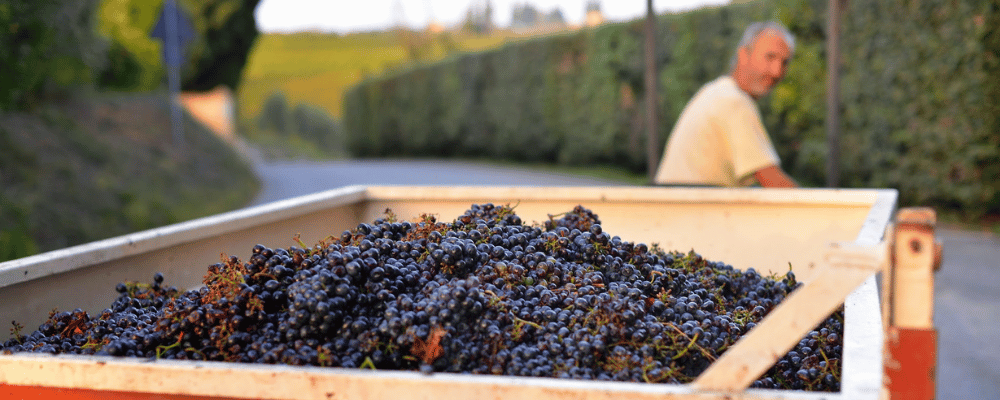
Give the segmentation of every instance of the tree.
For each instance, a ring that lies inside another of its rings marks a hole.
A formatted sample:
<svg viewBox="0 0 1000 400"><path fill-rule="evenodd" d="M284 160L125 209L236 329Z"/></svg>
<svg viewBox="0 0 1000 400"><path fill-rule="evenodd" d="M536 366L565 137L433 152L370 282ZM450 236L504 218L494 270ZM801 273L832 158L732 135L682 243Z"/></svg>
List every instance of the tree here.
<svg viewBox="0 0 1000 400"><path fill-rule="evenodd" d="M254 12L259 0L178 0L177 5L192 22L196 37L185 55L186 62L182 69L182 89L199 91L210 90L219 85L225 85L234 90L238 87L249 53L259 33L256 27ZM150 34L159 17L164 1L132 0L105 0L101 5L100 16L100 32L112 42L107 65L101 72L101 86L117 89L145 91L154 89L162 83L163 78L162 43L157 39L150 38Z"/></svg>
<svg viewBox="0 0 1000 400"><path fill-rule="evenodd" d="M193 14L203 39L203 45L194 51L191 62L185 71L182 81L182 89L201 91L210 90L219 85L225 85L234 90L238 87L246 63L254 42L259 34L253 13L260 0L189 0L184 3L192 5Z"/></svg>
<svg viewBox="0 0 1000 400"><path fill-rule="evenodd" d="M0 25L4 31L0 37L0 110L21 109L29 107L47 92L78 84L89 84L93 79L93 71L100 68L105 58L107 44L95 33L97 0L91 0L64 2L53 0L21 1L15 0L0 0Z"/></svg>

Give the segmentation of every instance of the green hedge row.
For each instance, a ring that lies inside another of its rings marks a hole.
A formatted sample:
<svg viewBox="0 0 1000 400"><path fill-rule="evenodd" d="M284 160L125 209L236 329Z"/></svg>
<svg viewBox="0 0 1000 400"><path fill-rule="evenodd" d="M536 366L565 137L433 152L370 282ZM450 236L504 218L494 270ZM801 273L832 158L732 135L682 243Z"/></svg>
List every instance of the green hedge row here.
<svg viewBox="0 0 1000 400"><path fill-rule="evenodd" d="M481 156L535 161L553 159L566 164L613 163L641 171L646 166L643 93L643 20L638 20L510 44L493 51L465 55L359 84L346 94L343 121L350 150L358 156ZM850 2L843 15L841 71L842 116L841 183L850 187L893 187L900 190L903 204L933 205L962 210L972 217L997 210L1000 189L997 102L999 94L997 0L986 3L973 0L859 0ZM660 139L664 143L682 107L702 84L728 71L730 58L743 29L753 20L778 19L797 35L796 53L785 81L761 102L761 110L786 170L806 185L821 186L825 183L826 0L763 0L657 17L659 81Z"/></svg>
<svg viewBox="0 0 1000 400"><path fill-rule="evenodd" d="M275 92L268 97L257 120L257 128L261 131L288 140L292 135L313 145L319 153L331 156L342 156L344 147L342 130L335 120L322 108L310 103L300 103L291 109L284 94L280 92Z"/></svg>
<svg viewBox="0 0 1000 400"><path fill-rule="evenodd" d="M935 1L915 2L891 0L865 2L861 11L856 8L846 19L850 29L865 35L848 35L844 45L846 73L843 84L845 148L849 150L842 165L851 167L853 178L849 183L854 186L897 187L906 201L917 204L936 205L963 210L973 217L998 210L1000 138L998 131L996 103L988 101L990 81L996 93L997 69L987 65L999 55L1000 43L987 41L990 31L996 36L997 3L973 1Z"/></svg>

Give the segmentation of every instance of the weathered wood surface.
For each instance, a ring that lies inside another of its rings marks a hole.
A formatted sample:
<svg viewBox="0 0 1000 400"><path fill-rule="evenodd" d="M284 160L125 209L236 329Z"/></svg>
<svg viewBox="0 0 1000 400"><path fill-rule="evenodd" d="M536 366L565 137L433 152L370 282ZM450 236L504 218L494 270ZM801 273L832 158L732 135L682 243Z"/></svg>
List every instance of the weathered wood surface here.
<svg viewBox="0 0 1000 400"><path fill-rule="evenodd" d="M0 264L0 314L10 318L47 314L52 307L101 310L114 298L113 285L123 280L146 281L158 270L179 287L196 287L207 266L224 253L245 258L256 242L282 248L295 244L291 238L297 234L308 244L384 215L387 208L401 218L411 220L423 213L434 213L440 220L451 221L475 203L511 204L526 223L546 221L549 214L567 211L579 203L598 214L606 231L630 241L659 244L662 249L686 251L693 248L708 259L721 260L743 269L752 267L763 273L784 273L791 262L804 286L771 314L693 385L657 385L438 374L427 376L414 373L200 363L22 355L0 357L0 382L10 385L107 390L247 398L356 398L360 399L447 398L629 398L726 399L751 398L800 399L825 398L874 398L882 341L878 302L871 274L886 260L884 235L897 200L894 190L623 188L415 187L347 187L74 247ZM846 299L846 315L843 391L837 395L792 391L744 390L755 378L826 315ZM875 354L875 374L870 371L871 354ZM107 288L105 295L95 295L94 288Z"/></svg>

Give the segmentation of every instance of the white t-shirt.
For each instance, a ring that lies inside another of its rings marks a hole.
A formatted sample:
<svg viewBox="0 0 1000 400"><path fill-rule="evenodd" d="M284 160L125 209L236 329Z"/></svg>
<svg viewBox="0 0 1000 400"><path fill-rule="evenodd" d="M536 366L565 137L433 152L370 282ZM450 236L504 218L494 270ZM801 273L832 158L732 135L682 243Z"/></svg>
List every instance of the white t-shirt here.
<svg viewBox="0 0 1000 400"><path fill-rule="evenodd" d="M725 75L703 86L685 107L671 133L654 181L660 184L683 184L729 186L749 186L755 182L753 173L762 168L780 164L780 160L763 126L759 112L753 98L741 90L731 76Z"/></svg>

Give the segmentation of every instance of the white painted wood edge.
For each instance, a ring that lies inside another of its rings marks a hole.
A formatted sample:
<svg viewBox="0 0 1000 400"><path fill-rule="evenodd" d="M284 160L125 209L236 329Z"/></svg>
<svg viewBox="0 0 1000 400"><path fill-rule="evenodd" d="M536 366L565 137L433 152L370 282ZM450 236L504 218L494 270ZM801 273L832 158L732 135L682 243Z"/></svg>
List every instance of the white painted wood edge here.
<svg viewBox="0 0 1000 400"><path fill-rule="evenodd" d="M847 398L866 399L877 399L881 392L883 365L882 350L884 346L884 329L879 308L879 293L877 285L877 278L873 275L847 298L845 302L844 341L842 357L841 393Z"/></svg>
<svg viewBox="0 0 1000 400"><path fill-rule="evenodd" d="M427 195L429 200L461 199L465 196L480 198L496 193L529 194L540 200L579 199L583 196L595 196L606 201L632 202L647 197L656 202L730 203L737 200L769 203L792 202L798 204L802 202L823 203L813 198L786 195L776 196L765 191L749 192L737 195L730 191L712 190L711 194L702 193L705 189L671 188L635 188L623 190L615 188L609 192L598 188L485 188L383 187L367 188L354 186L305 196L143 232L0 264L0 287L7 285L3 280L13 271L16 278L17 269L9 270L11 266L23 268L27 266L50 267L50 273L56 273L106 260L125 257L158 248L191 241L243 228L340 205L423 192L435 192L434 196ZM869 197L873 191L877 196L876 201L861 204L873 204L864 226L858 236L858 243L881 239L895 204L896 192L892 190L864 190L859 192ZM837 395L790 391L776 391L775 398L837 398ZM772 391L747 390L737 395L727 394L728 398L759 398L755 394L768 393ZM698 393L698 398L718 398L713 394ZM116 247L131 247L132 251L122 251ZM686 394L694 394L697 390L687 389ZM791 397L786 397L786 392L798 393ZM614 194L603 198L601 192ZM7 362L7 357L0 357L2 362ZM762 398L773 398L767 395Z"/></svg>
<svg viewBox="0 0 1000 400"><path fill-rule="evenodd" d="M223 363L219 362L132 359L108 357L30 354L22 354L0 357L0 382L11 385L124 392L242 398L268 398L294 400L317 399L411 399L476 398L569 399L769 399L806 400L847 398L835 393L821 393L787 390L750 390L735 394L719 394L699 392L687 385L633 383L439 373L429 375L406 371L376 371L352 369Z"/></svg>
<svg viewBox="0 0 1000 400"><path fill-rule="evenodd" d="M876 190L877 196L871 206L864 222L854 242L860 245L875 245L883 242L887 242L890 227L897 207L898 191L891 189L880 189Z"/></svg>
<svg viewBox="0 0 1000 400"><path fill-rule="evenodd" d="M726 393L742 392L771 367L814 327L820 323L864 283L887 263L888 249L884 241L881 245L867 246L853 243L832 243L823 260L823 267L815 279L805 283L774 308L766 317L729 349L692 383L701 390ZM877 303L870 304L877 309L871 312L878 316Z"/></svg>
<svg viewBox="0 0 1000 400"><path fill-rule="evenodd" d="M554 201L559 200L625 202L693 203L716 204L805 204L854 206L875 204L864 226L877 227L882 220L883 204L894 206L897 191L889 189L766 189L627 187L513 187L479 186L348 186L193 220L53 251L0 263L0 288L29 280L201 239L333 207L370 200L388 199L429 200L453 200L495 198ZM875 233L865 233L867 238Z"/></svg>
<svg viewBox="0 0 1000 400"><path fill-rule="evenodd" d="M366 188L351 186L294 198L220 214L66 248L0 263L0 288L18 283L159 249L215 236L323 209L357 202L364 199Z"/></svg>
<svg viewBox="0 0 1000 400"><path fill-rule="evenodd" d="M787 189L739 188L644 187L626 186L604 187L516 187L494 186L374 186L368 188L369 200L451 200L455 201L487 198L556 201L646 202L665 203L736 204L788 204L832 206L869 206L884 198L894 203L896 191L892 189L835 189L813 188Z"/></svg>

